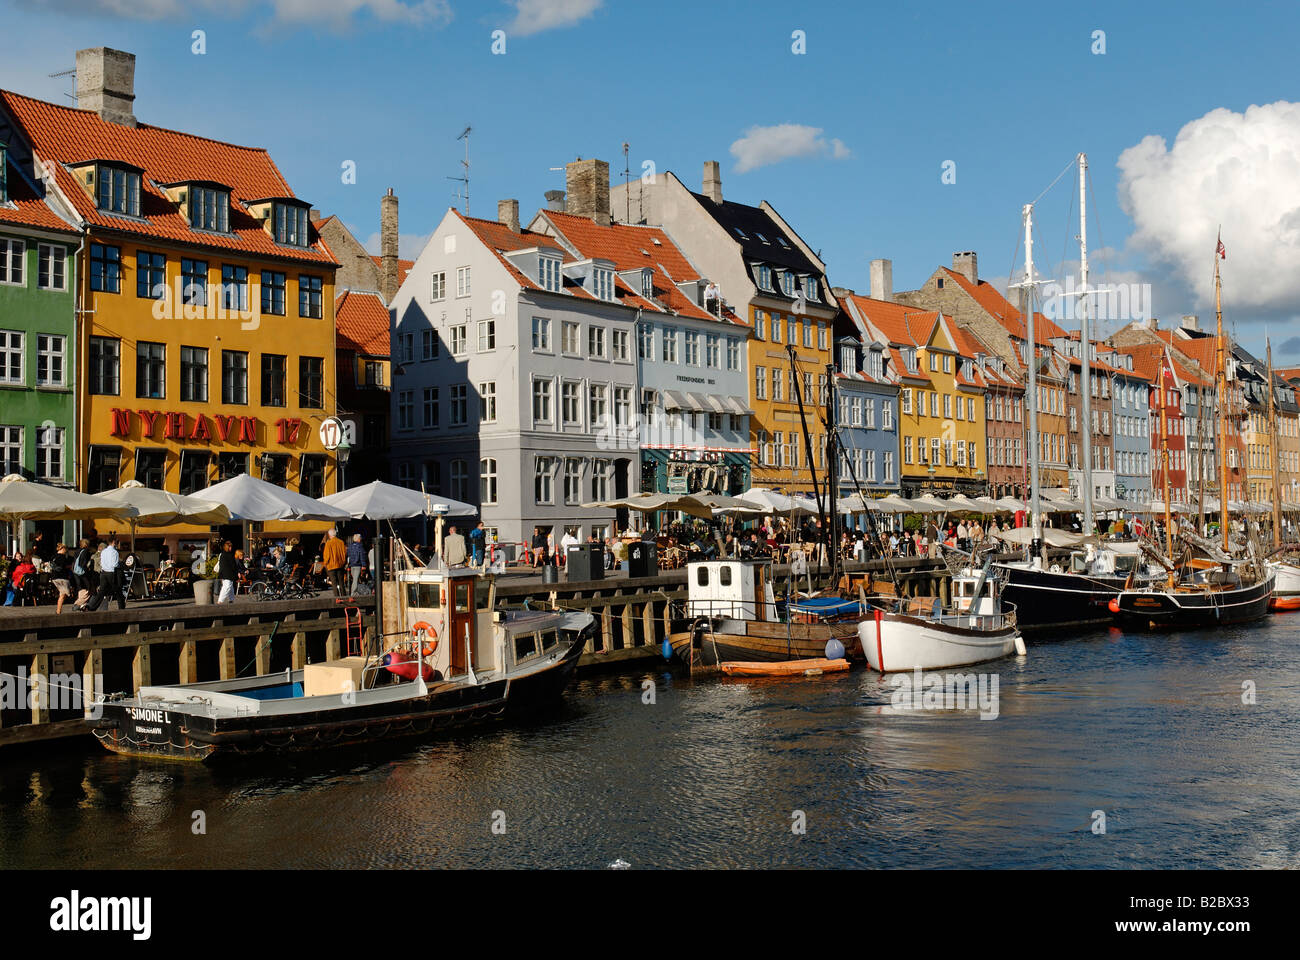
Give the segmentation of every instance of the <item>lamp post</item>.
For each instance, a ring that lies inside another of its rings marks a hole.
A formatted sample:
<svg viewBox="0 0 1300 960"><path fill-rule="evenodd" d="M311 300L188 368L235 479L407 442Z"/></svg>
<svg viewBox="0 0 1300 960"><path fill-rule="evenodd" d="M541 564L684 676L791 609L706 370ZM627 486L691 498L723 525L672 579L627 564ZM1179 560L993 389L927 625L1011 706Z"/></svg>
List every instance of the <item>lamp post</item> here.
<svg viewBox="0 0 1300 960"><path fill-rule="evenodd" d="M338 445L335 450L339 473L339 492L341 492L346 488L345 475L345 468L350 456L351 446L345 438Z"/></svg>

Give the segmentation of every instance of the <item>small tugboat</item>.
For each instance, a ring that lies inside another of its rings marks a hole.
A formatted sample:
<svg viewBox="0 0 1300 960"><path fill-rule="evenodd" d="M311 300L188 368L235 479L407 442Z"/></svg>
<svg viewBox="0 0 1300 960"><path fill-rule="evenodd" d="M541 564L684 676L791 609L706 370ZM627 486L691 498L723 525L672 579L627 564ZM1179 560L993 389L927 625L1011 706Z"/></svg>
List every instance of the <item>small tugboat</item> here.
<svg viewBox="0 0 1300 960"><path fill-rule="evenodd" d="M559 700L597 623L589 613L480 610L476 605L477 573L465 568L414 567L397 572L395 585L385 584L397 609L382 621L399 626L374 650L277 674L198 683L142 687L135 697L112 696L99 703L98 717L89 720L96 738L109 750L129 755L204 761L225 755L300 751L426 735L496 720L504 715Z"/></svg>
<svg viewBox="0 0 1300 960"><path fill-rule="evenodd" d="M673 652L692 669L719 669L722 662L778 662L826 658L829 641L838 641L849 659L863 659L857 639L857 623L863 614L860 602L834 598L801 598L779 606L774 596L769 561L723 560L688 563L687 620L667 638Z"/></svg>
<svg viewBox="0 0 1300 960"><path fill-rule="evenodd" d="M1003 612L999 579L991 574L991 557L977 575L969 566L952 577L953 602L946 609L939 598L869 596L870 615L856 628L869 666L881 672L940 669L979 663L1026 652L1013 609Z"/></svg>

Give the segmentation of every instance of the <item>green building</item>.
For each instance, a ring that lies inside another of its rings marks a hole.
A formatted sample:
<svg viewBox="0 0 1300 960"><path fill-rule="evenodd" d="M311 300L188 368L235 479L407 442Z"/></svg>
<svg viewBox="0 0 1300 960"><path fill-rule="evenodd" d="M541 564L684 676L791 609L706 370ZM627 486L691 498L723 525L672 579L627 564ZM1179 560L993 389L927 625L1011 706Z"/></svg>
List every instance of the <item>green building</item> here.
<svg viewBox="0 0 1300 960"><path fill-rule="evenodd" d="M44 182L36 176L32 157L10 131L0 130L0 477L18 473L29 481L75 486L76 414L76 260L81 236L58 197L47 196ZM76 531L57 521L33 525L45 531L46 540L70 539ZM29 542L34 526L28 523L26 530L6 530L8 538Z"/></svg>

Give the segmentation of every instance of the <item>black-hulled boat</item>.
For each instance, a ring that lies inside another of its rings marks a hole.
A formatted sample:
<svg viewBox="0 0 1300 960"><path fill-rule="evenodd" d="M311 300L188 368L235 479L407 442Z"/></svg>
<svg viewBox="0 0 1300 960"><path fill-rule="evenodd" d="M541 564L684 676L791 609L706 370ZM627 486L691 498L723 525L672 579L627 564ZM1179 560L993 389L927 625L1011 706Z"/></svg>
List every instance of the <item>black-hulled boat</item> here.
<svg viewBox="0 0 1300 960"><path fill-rule="evenodd" d="M1114 616L1122 626L1142 628L1201 628L1251 622L1267 616L1276 578L1271 575L1255 583L1241 584L1234 574L1219 574L1220 582L1183 584L1167 587L1122 591L1110 606Z"/></svg>
<svg viewBox="0 0 1300 960"><path fill-rule="evenodd" d="M476 574L471 570L418 568L397 573L396 622L400 632L369 655L354 655L276 674L198 683L142 687L134 697L113 696L99 702L89 725L106 749L130 755L202 761L229 755L294 752L429 735L493 721L560 699L588 639L594 635L597 621L588 613L478 610L475 598Z"/></svg>
<svg viewBox="0 0 1300 960"><path fill-rule="evenodd" d="M1039 630L1050 627L1081 626L1109 623L1114 618L1108 604L1127 588L1146 585L1152 580L1135 543L1102 544L1101 550L1074 550L1066 564L1044 566L1033 561L995 564L1000 574L1005 577L1002 596L1007 603L1013 604L1017 612L1017 621L1022 630Z"/></svg>

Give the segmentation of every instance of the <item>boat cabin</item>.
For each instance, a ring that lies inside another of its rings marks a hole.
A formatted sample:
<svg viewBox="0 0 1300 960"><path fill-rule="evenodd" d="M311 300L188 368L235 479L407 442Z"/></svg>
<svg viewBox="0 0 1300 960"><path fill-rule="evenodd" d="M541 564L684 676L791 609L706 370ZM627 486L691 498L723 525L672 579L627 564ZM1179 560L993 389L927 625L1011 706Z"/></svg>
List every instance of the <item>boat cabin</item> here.
<svg viewBox="0 0 1300 960"><path fill-rule="evenodd" d="M972 611L972 603L975 599L975 591L980 579L979 572L967 570L953 577L951 583L953 606L962 613L971 613L982 616L991 616L1000 613L1001 584L994 575L989 575L985 580L975 607Z"/></svg>
<svg viewBox="0 0 1300 960"><path fill-rule="evenodd" d="M770 575L770 565L767 561L745 560L709 560L687 564L688 596L688 616L765 621L776 621L777 615Z"/></svg>
<svg viewBox="0 0 1300 960"><path fill-rule="evenodd" d="M394 618L386 617L386 647L403 634L422 634L430 644L436 639L438 645L426 662L443 677L462 675L470 671L501 670L505 668L504 651L499 650L495 637L493 610L478 610L476 598L479 575L469 568L439 568L426 567L398 571L397 576L397 607Z"/></svg>

